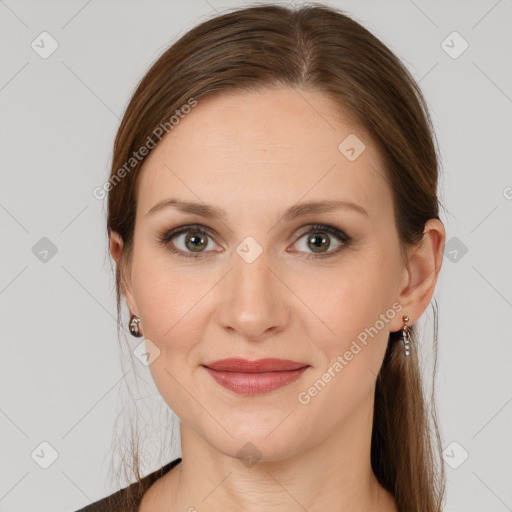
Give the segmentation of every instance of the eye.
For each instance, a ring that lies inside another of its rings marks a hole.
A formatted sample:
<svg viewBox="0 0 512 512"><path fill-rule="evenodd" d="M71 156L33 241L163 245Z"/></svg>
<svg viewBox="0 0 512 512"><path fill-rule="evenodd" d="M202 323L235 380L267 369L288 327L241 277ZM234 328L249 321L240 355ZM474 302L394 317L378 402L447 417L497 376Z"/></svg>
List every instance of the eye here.
<svg viewBox="0 0 512 512"><path fill-rule="evenodd" d="M305 240L300 251L303 252L314 251L305 258L309 259L330 257L337 254L347 246L348 246L351 240L349 236L339 229L328 225L313 225L308 227L308 229L295 244L298 244L301 240ZM328 251L332 244L331 240L333 236L339 240L339 244L334 250Z"/></svg>
<svg viewBox="0 0 512 512"><path fill-rule="evenodd" d="M198 225L189 225L176 228L169 231L158 237L159 242L169 248L170 251L184 257L189 257L198 258L208 252L212 252L212 245L216 245L213 241L212 236L209 232L208 228ZM328 225L312 225L307 227L307 231L303 231L303 233L295 244L306 238L303 248L298 252L305 252L312 251L305 259L324 258L334 256L350 244L351 238L339 229ZM331 241L332 237L338 238L339 244L334 250L328 251L332 244Z"/></svg>
<svg viewBox="0 0 512 512"><path fill-rule="evenodd" d="M192 257L196 258L202 255L200 253L207 252L206 248L211 246L209 240L211 237L206 229L200 226L190 225L188 226L183 226L172 230L159 237L159 241L166 246L173 252L186 257Z"/></svg>

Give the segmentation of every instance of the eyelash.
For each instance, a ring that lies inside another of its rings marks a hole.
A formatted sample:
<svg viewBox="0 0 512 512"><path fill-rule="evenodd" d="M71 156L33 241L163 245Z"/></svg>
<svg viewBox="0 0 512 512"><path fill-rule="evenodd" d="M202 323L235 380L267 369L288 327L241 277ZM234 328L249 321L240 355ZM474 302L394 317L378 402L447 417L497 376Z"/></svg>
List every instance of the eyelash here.
<svg viewBox="0 0 512 512"><path fill-rule="evenodd" d="M211 238L213 238L209 229L201 225L193 224L172 229L162 235L158 236L158 242L164 245L172 252L183 257L194 258L203 257L205 252L192 253L183 251L175 248L169 243L174 238L181 234L196 231L207 235ZM329 225L317 224L307 226L308 230L304 232L297 240L299 240L309 233L316 232L326 233L337 237L342 244L335 250L325 253L311 254L304 259L321 259L331 257L338 254L351 243L351 238L345 233L339 229Z"/></svg>

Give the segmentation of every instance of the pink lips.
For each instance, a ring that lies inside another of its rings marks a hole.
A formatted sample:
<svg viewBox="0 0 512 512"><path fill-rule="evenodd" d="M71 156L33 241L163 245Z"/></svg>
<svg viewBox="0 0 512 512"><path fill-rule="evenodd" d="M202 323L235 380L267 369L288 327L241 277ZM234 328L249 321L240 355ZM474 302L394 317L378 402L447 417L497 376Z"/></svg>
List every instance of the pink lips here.
<svg viewBox="0 0 512 512"><path fill-rule="evenodd" d="M261 394L272 391L297 380L310 365L289 360L275 359L262 359L254 361L250 361L238 358L230 358L208 363L203 365L210 375L221 385L237 393L247 395L254 395Z"/></svg>

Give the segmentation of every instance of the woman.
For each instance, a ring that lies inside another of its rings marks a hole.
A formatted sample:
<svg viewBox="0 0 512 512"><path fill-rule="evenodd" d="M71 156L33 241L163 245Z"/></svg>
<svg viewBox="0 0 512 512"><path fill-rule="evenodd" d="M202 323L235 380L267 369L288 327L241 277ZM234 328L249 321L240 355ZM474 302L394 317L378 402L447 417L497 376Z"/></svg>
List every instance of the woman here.
<svg viewBox="0 0 512 512"><path fill-rule="evenodd" d="M441 511L444 488L442 458L435 464L440 448L434 407L433 430L423 393L414 325L431 302L442 261L445 232L438 215L436 139L422 93L403 65L378 39L342 12L317 4L293 9L269 4L245 8L209 19L184 35L154 63L131 98L116 138L110 179L100 191L108 192L108 228L111 254L116 264L118 315L122 294L131 313L128 328L135 337L143 337L151 374L163 399L180 419L182 457L141 479L134 453L136 483L82 510L207 511L229 510L430 512Z"/></svg>

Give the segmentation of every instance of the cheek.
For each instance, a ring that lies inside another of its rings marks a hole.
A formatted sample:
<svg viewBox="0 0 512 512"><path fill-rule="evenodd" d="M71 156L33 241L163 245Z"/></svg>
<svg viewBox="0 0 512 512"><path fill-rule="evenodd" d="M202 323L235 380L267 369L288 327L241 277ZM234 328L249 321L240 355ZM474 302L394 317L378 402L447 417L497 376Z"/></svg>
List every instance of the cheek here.
<svg viewBox="0 0 512 512"><path fill-rule="evenodd" d="M204 342L206 333L220 301L216 285L225 273L225 269L212 270L211 266L197 262L182 263L163 252L142 248L132 267L136 270L133 280L137 303L141 317L144 336L158 347L159 354L149 367L154 381L162 396L172 410L181 417L187 417L190 413L190 394L186 391L194 389L198 376L203 370L197 366L206 360L202 350L211 351L211 346ZM201 410L196 410L194 414L200 414Z"/></svg>
<svg viewBox="0 0 512 512"><path fill-rule="evenodd" d="M364 327L371 319L372 323L379 314L389 295L387 272L383 271L376 258L360 257L358 262L343 261L338 268L326 273L323 278L318 274L317 279L319 286L317 292L312 298L318 312L327 319L328 318L339 328L348 328L356 326ZM343 334L342 330L337 334Z"/></svg>
<svg viewBox="0 0 512 512"><path fill-rule="evenodd" d="M201 340L198 318L199 314L202 309L201 299L212 286L209 282L196 283L197 275L191 279L186 278L176 272L159 272L156 267L151 272L147 273L143 283L139 287L137 295L137 301L142 320L144 336L155 340L161 349L166 351L175 350L183 351L187 349L187 339Z"/></svg>
<svg viewBox="0 0 512 512"><path fill-rule="evenodd" d="M188 417L190 404L190 394L186 391L194 388L193 383L197 369L197 348L204 337L204 325L205 313L200 299L211 287L213 279L198 280L190 273L179 271L176 266L170 267L168 263L158 263L158 259L154 259L152 264L144 266L142 257L139 261L141 270L137 275L134 283L144 336L158 347L158 355L149 367L154 382L162 397L173 411L181 418ZM199 410L193 414L200 414Z"/></svg>
<svg viewBox="0 0 512 512"><path fill-rule="evenodd" d="M390 328L390 323L397 313L393 307L396 285L398 267L393 254L375 251L356 255L342 262L337 271L328 271L323 278L317 271L315 293L311 293L312 288L303 283L300 293L308 298L306 302L311 309L321 320L319 326L325 334L322 338L322 348L330 362L334 361L338 356L347 353L347 358L351 358L351 367L364 366L375 369L377 373L386 349ZM315 339L314 332L309 332L310 339ZM314 318L310 313L308 318Z"/></svg>
<svg viewBox="0 0 512 512"><path fill-rule="evenodd" d="M172 337L186 317L187 313L199 299L203 293L200 285L200 280L197 276L197 272L192 269L193 265L188 264L189 271L161 246L156 245L148 240L141 239L139 245L135 251L132 264L132 282L138 308L141 316L144 335L162 343L167 338Z"/></svg>
<svg viewBox="0 0 512 512"><path fill-rule="evenodd" d="M361 403L374 393L375 381L380 369L386 349L390 330L390 323L397 312L393 309L388 286L390 279L381 269L377 258L372 265L368 259L361 267L357 265L347 266L347 272L340 271L337 277L319 281L324 289L324 293L315 293L308 304L321 318L321 324L314 320L304 323L303 327L308 330L308 339L315 340L316 350L323 355L319 360L315 371L301 389L299 401L313 418L320 415L323 419L323 428L335 430L343 419L349 417ZM321 411L331 410L329 416ZM333 410L332 404L338 404ZM325 333L319 337L320 332Z"/></svg>

